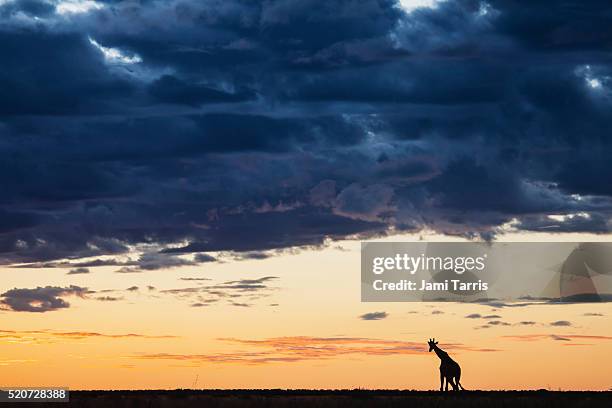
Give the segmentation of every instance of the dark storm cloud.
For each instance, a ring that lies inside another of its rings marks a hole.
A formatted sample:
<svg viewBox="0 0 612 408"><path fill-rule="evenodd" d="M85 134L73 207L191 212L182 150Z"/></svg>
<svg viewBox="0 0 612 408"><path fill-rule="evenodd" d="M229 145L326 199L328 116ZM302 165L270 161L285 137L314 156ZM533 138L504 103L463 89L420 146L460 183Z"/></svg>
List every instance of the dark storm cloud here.
<svg viewBox="0 0 612 408"><path fill-rule="evenodd" d="M384 319L388 317L388 313L384 312L369 312L371 313L366 313L358 317L362 320L370 321L371 320L380 320Z"/></svg>
<svg viewBox="0 0 612 408"><path fill-rule="evenodd" d="M51 15L56 9L55 5L45 1L33 0L22 0L20 1L13 1L5 2L0 10L0 16L7 18L20 12L30 16L37 16L42 17Z"/></svg>
<svg viewBox="0 0 612 408"><path fill-rule="evenodd" d="M608 9L605 1L594 0L577 3L564 1L559 2L551 0L539 2L528 10L513 2L503 1L493 2L494 6L498 4L508 13L500 15L499 32L510 34L528 48L535 49L567 49L590 50L606 49L605 43L612 38L612 31L608 24L607 13Z"/></svg>
<svg viewBox="0 0 612 408"><path fill-rule="evenodd" d="M498 319L502 317L499 315L482 315L478 313L473 313L465 316L465 318L472 319Z"/></svg>
<svg viewBox="0 0 612 408"><path fill-rule="evenodd" d="M612 227L612 167L608 164L612 151L612 59L607 55L612 32L606 1L546 1L519 5L505 0L459 0L438 2L435 7L406 11L394 0L279 0L262 2L224 1L97 2L100 7L67 14L55 3L31 0L3 2L0 6L0 140L0 263L28 266L57 265L75 269L115 264L124 272L155 270L212 261L205 252L228 251L244 258L275 254L272 250L295 246L319 246L331 239L380 235L390 230L415 232L425 228L442 233L490 239L503 232L499 227L530 231L607 233ZM125 255L137 244L153 244L162 252L125 262L101 257Z"/></svg>
<svg viewBox="0 0 612 408"><path fill-rule="evenodd" d="M255 302L263 298L269 297L276 288L270 285L279 278L271 275L265 277L250 279L242 279L234 281L228 281L216 284L182 288L161 290L159 294L173 296L180 300L186 300L192 302L191 307L201 307L222 301L230 305L242 307L250 307ZM187 281L198 281L211 280L206 278L180 278L180 280Z"/></svg>
<svg viewBox="0 0 612 408"><path fill-rule="evenodd" d="M235 259L240 260L260 260L269 258L271 255L264 252L247 252L243 253L238 253Z"/></svg>
<svg viewBox="0 0 612 408"><path fill-rule="evenodd" d="M489 321L487 324L487 325L492 326L510 326L510 323L499 320L495 320L493 321Z"/></svg>
<svg viewBox="0 0 612 408"><path fill-rule="evenodd" d="M237 102L252 99L256 96L251 92L244 90L234 93L230 93L201 85L194 85L169 75L165 75L155 81L149 86L149 91L151 95L163 102L189 105L196 106L206 103L223 102Z"/></svg>
<svg viewBox="0 0 612 408"><path fill-rule="evenodd" d="M106 302L112 302L119 301L123 300L123 297L109 296L99 296L101 297L96 297L95 300Z"/></svg>
<svg viewBox="0 0 612 408"><path fill-rule="evenodd" d="M558 321L555 321L550 323L551 326L563 327L564 326L572 326L572 323L568 321L562 320Z"/></svg>
<svg viewBox="0 0 612 408"><path fill-rule="evenodd" d="M377 222L369 222L351 219L334 215L323 211L297 209L288 211L245 214L228 214L219 219L214 219L208 223L212 228L199 231L193 231L193 237L201 236L209 241L201 241L195 240L186 246L165 249L163 253L174 254L207 251L258 251L263 249L280 248L296 245L317 245L322 243L325 236L337 238L352 234L382 231L382 224Z"/></svg>
<svg viewBox="0 0 612 408"><path fill-rule="evenodd" d="M173 268L182 266L195 265L197 262L187 259L181 258L177 256L152 252L142 254L134 264L136 266L124 266L117 272L135 272L148 271Z"/></svg>
<svg viewBox="0 0 612 408"><path fill-rule="evenodd" d="M120 106L119 98L128 97L133 93L134 86L127 80L109 75L99 52L92 48L86 36L81 33L61 30L56 31L39 27L33 27L25 30L16 28L11 30L10 26L0 30L0 53L3 59L3 69L0 75L0 85L3 90L0 100L0 114L4 116L13 115L75 115L107 112ZM10 2L3 7L10 7Z"/></svg>
<svg viewBox="0 0 612 408"><path fill-rule="evenodd" d="M272 276L261 277L263 278L251 279L244 279L236 281L229 281L222 284L216 286L216 288L237 290L240 291L254 291L267 288L267 282L278 279L278 277Z"/></svg>
<svg viewBox="0 0 612 408"><path fill-rule="evenodd" d="M528 216L523 218L517 226L521 229L531 231L565 232L580 231L598 233L608 232L609 228L609 214L602 214L595 212L580 212L566 215L560 223L560 218L552 218L548 215Z"/></svg>
<svg viewBox="0 0 612 408"><path fill-rule="evenodd" d="M11 266L15 268L72 268L76 269L83 268L87 268L103 266L119 266L136 265L136 261L124 261L117 259L112 258L108 259L96 259L73 262L68 261L46 262L27 263Z"/></svg>
<svg viewBox="0 0 612 408"><path fill-rule="evenodd" d="M571 339L566 337L564 337L557 335L551 335L551 338L556 341L571 341Z"/></svg>
<svg viewBox="0 0 612 408"><path fill-rule="evenodd" d="M20 212L11 212L0 209L0 233L9 232L25 228L32 227L36 225L40 222L39 219L40 217L36 214L31 214Z"/></svg>
<svg viewBox="0 0 612 408"><path fill-rule="evenodd" d="M84 267L80 267L72 269L66 274L74 275L75 274L86 274L90 273L90 270L88 268Z"/></svg>
<svg viewBox="0 0 612 408"><path fill-rule="evenodd" d="M501 337L517 341L537 341L550 339L558 341L586 340L599 341L608 341L612 340L612 337L608 336L600 335L565 335L561 336L554 334L526 334L522 335L506 335Z"/></svg>
<svg viewBox="0 0 612 408"><path fill-rule="evenodd" d="M200 263L211 262L215 262L217 259L214 257L208 254L202 253L198 254L195 254L194 256L194 260Z"/></svg>
<svg viewBox="0 0 612 408"><path fill-rule="evenodd" d="M17 288L6 291L0 295L0 304L9 310L16 311L36 312L42 313L70 307L70 304L62 298L69 296L85 296L88 292L86 288L71 285L68 287L57 287L53 286L39 287L31 289L23 288Z"/></svg>

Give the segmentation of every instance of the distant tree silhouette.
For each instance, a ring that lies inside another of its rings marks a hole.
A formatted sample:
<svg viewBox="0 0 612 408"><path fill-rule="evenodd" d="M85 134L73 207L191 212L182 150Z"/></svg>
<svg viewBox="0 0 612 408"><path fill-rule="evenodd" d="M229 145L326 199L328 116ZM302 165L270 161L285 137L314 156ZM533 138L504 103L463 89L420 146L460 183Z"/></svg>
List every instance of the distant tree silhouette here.
<svg viewBox="0 0 612 408"><path fill-rule="evenodd" d="M448 384L450 383L454 391L464 390L464 387L460 383L461 370L459 364L452 359L448 354L437 346L438 342L436 342L435 338L428 341L429 348L429 352L434 351L441 361L440 368L440 379L441 383L440 387L440 391L448 391Z"/></svg>

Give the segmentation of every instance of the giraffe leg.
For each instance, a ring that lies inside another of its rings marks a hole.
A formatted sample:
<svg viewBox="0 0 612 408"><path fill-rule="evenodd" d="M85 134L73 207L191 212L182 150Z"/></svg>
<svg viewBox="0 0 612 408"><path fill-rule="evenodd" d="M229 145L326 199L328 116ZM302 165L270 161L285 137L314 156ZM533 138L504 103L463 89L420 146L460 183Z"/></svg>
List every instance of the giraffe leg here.
<svg viewBox="0 0 612 408"><path fill-rule="evenodd" d="M457 379L454 377L450 377L450 381L453 391L459 391L459 389L457 383Z"/></svg>
<svg viewBox="0 0 612 408"><path fill-rule="evenodd" d="M449 389L449 379L448 377L444 377L446 378L445 389L445 391L448 391Z"/></svg>
<svg viewBox="0 0 612 408"><path fill-rule="evenodd" d="M441 371L440 373L440 391L443 391L445 377L443 375Z"/></svg>
<svg viewBox="0 0 612 408"><path fill-rule="evenodd" d="M459 388L459 390L465 390L463 386L460 383L460 374L456 376L455 380L457 384L457 385Z"/></svg>

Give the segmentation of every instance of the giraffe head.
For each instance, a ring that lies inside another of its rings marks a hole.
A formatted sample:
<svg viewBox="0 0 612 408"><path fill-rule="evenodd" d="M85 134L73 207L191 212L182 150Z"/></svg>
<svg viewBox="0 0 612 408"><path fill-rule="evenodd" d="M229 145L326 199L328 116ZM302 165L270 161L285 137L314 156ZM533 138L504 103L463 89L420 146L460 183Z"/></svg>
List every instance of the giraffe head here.
<svg viewBox="0 0 612 408"><path fill-rule="evenodd" d="M435 347L438 343L439 342L435 341L435 337L434 339L430 339L428 342L429 348L429 352L433 351Z"/></svg>

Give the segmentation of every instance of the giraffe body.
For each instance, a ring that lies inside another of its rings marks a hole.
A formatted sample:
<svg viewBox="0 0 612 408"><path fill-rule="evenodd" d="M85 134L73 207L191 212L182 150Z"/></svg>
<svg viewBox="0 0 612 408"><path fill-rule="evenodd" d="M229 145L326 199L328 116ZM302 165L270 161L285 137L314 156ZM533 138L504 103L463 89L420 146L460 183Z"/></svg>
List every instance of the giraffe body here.
<svg viewBox="0 0 612 408"><path fill-rule="evenodd" d="M460 383L461 369L458 363L451 358L446 352L437 346L438 343L431 339L428 343L430 347L430 352L433 350L440 359L440 391L448 391L448 385L450 384L455 392L464 389Z"/></svg>

